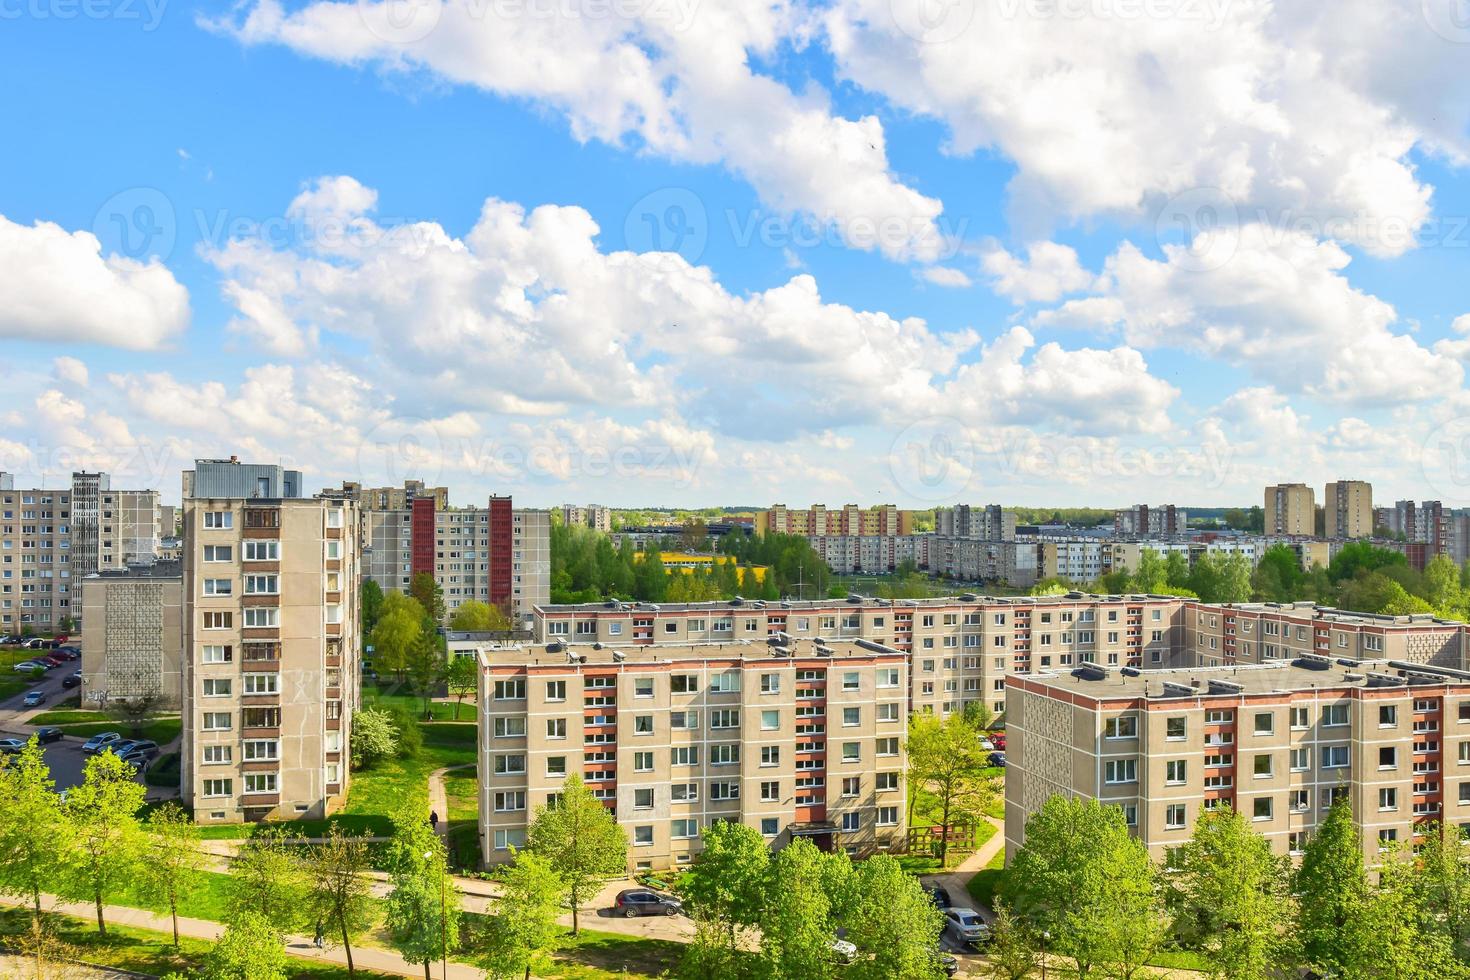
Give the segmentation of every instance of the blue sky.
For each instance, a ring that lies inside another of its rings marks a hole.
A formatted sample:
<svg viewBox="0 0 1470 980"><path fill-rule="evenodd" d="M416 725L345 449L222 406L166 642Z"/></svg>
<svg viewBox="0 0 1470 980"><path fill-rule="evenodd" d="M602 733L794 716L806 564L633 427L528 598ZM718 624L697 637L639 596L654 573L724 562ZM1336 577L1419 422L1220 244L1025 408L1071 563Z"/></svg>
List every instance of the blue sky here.
<svg viewBox="0 0 1470 980"><path fill-rule="evenodd" d="M8 95L0 176L0 356L8 391L0 464L23 482L61 482L70 466L100 466L173 495L189 458L227 454L292 461L315 482L441 480L463 501L503 491L535 505L577 500L629 505L992 501L1039 504L1252 503L1265 482L1371 478L1384 498L1419 496L1470 506L1464 358L1470 355L1470 72L1470 25L1458 0L1350 1L1329 16L1233 0L1151 2L1141 18L1111 1L834 0L820 5L662 0L382 0L220 4L130 0L26 0L0 6L0 81Z"/></svg>

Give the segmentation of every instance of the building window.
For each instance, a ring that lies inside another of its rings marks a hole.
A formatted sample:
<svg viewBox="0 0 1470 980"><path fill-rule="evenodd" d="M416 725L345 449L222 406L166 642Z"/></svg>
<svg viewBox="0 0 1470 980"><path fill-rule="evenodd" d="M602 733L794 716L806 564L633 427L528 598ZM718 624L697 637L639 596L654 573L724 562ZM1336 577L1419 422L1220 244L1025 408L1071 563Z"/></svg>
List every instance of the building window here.
<svg viewBox="0 0 1470 980"><path fill-rule="evenodd" d="M843 727L857 727L860 723L860 709L857 707L845 707L843 710Z"/></svg>
<svg viewBox="0 0 1470 980"><path fill-rule="evenodd" d="M1393 705L1379 705L1379 728L1392 728L1396 726L1397 722L1397 707Z"/></svg>
<svg viewBox="0 0 1470 980"><path fill-rule="evenodd" d="M1274 713L1266 712L1262 712L1255 715L1254 724L1254 735L1269 735L1274 734Z"/></svg>
<svg viewBox="0 0 1470 980"><path fill-rule="evenodd" d="M551 702L565 701L566 697L566 680L554 680L546 682L546 691L545 700Z"/></svg>
<svg viewBox="0 0 1470 980"><path fill-rule="evenodd" d="M279 628L279 607L247 607L244 611L244 627L249 628Z"/></svg>
<svg viewBox="0 0 1470 980"><path fill-rule="evenodd" d="M1133 783L1137 781L1137 759L1121 759L1119 760L1110 760L1105 763L1105 782L1111 784Z"/></svg>
<svg viewBox="0 0 1470 980"><path fill-rule="evenodd" d="M761 802L779 802L781 797L780 790L780 783L777 781L765 781L760 784L760 798Z"/></svg>
<svg viewBox="0 0 1470 980"><path fill-rule="evenodd" d="M652 715L636 715L634 718L634 728L633 730L635 735L651 735L654 731L654 720Z"/></svg>
<svg viewBox="0 0 1470 980"><path fill-rule="evenodd" d="M1396 768L1397 763L1395 746L1380 746L1378 756L1378 768L1381 770L1391 770Z"/></svg>
<svg viewBox="0 0 1470 980"><path fill-rule="evenodd" d="M844 832L856 832L860 830L861 824L861 815L857 812L844 812L842 816L840 829Z"/></svg>
<svg viewBox="0 0 1470 980"><path fill-rule="evenodd" d="M232 781L228 779L206 779L202 781L204 797L227 797L232 795Z"/></svg>
<svg viewBox="0 0 1470 980"><path fill-rule="evenodd" d="M567 736L567 720L563 718L546 719L546 737L549 739L565 739ZM521 731L517 734L524 734L524 719L516 719L521 724Z"/></svg>
<svg viewBox="0 0 1470 980"><path fill-rule="evenodd" d="M204 678L203 683L203 697L229 697L232 692L231 680L227 678Z"/></svg>
<svg viewBox="0 0 1470 980"><path fill-rule="evenodd" d="M698 819L685 818L683 819L674 819L671 823L671 837L675 839L689 839L697 837L699 833Z"/></svg>
<svg viewBox="0 0 1470 980"><path fill-rule="evenodd" d="M696 693L699 688L697 675L676 674L670 677L671 693Z"/></svg>
<svg viewBox="0 0 1470 980"><path fill-rule="evenodd" d="M761 757L760 765L764 767L778 766L780 763L780 751L778 746L761 746Z"/></svg>
<svg viewBox="0 0 1470 980"><path fill-rule="evenodd" d="M203 548L203 561L212 563L217 562L230 562L232 559L232 546L228 545L205 545Z"/></svg>
<svg viewBox="0 0 1470 980"><path fill-rule="evenodd" d="M232 589L232 580L228 579L203 579L203 595L208 596L229 596L233 594Z"/></svg>
<svg viewBox="0 0 1470 980"><path fill-rule="evenodd" d="M1253 798L1253 805L1252 816L1253 820L1262 821L1271 819L1273 815L1273 799L1268 796L1262 796Z"/></svg>
<svg viewBox="0 0 1470 980"><path fill-rule="evenodd" d="M765 694L775 694L780 692L780 675L772 673L764 673L760 675L760 693Z"/></svg>
<svg viewBox="0 0 1470 980"><path fill-rule="evenodd" d="M1167 740L1184 740L1187 736L1187 722L1185 717L1170 717L1166 719L1166 731L1165 736Z"/></svg>
<svg viewBox="0 0 1470 980"><path fill-rule="evenodd" d="M1166 807L1165 822L1166 829L1177 830L1186 827L1186 804L1179 804L1171 804Z"/></svg>
<svg viewBox="0 0 1470 980"><path fill-rule="evenodd" d="M844 742L842 748L842 761L845 763L855 763L860 761L860 743L856 742Z"/></svg>
<svg viewBox="0 0 1470 980"><path fill-rule="evenodd" d="M513 848L519 849L524 847L526 839L526 829L499 829L494 832L494 849L501 851Z"/></svg>
<svg viewBox="0 0 1470 980"><path fill-rule="evenodd" d="M779 833L779 822L777 818L762 818L760 828L762 835L768 837L776 837Z"/></svg>
<svg viewBox="0 0 1470 980"><path fill-rule="evenodd" d="M244 741L244 761L277 761L279 757L279 742L275 739L252 739Z"/></svg>
<svg viewBox="0 0 1470 980"><path fill-rule="evenodd" d="M649 772L653 771L654 765L654 754L650 751L641 751L633 753L633 768L635 772Z"/></svg>
<svg viewBox="0 0 1470 980"><path fill-rule="evenodd" d="M261 794L277 792L277 773L245 773L244 778L244 794Z"/></svg>
<svg viewBox="0 0 1470 980"><path fill-rule="evenodd" d="M279 675L275 673L245 673L244 678L244 695L275 695L279 693Z"/></svg>
<svg viewBox="0 0 1470 980"><path fill-rule="evenodd" d="M203 513L203 528L208 529L229 529L233 527L233 512L208 511Z"/></svg>
<svg viewBox="0 0 1470 980"><path fill-rule="evenodd" d="M1186 760L1168 760L1166 763L1166 779L1165 781L1167 785L1183 785L1186 781Z"/></svg>
<svg viewBox="0 0 1470 980"><path fill-rule="evenodd" d="M766 731L778 730L780 726L780 712L777 710L763 710L761 713L761 730Z"/></svg>
<svg viewBox="0 0 1470 980"><path fill-rule="evenodd" d="M640 787L634 789L633 796L633 805L635 809L652 809L654 804L654 790L650 787Z"/></svg>
<svg viewBox="0 0 1470 980"><path fill-rule="evenodd" d="M500 754L495 756L494 769L496 775L523 775L525 771L525 757L521 755Z"/></svg>
<svg viewBox="0 0 1470 980"><path fill-rule="evenodd" d="M1253 774L1257 777L1271 777L1273 774L1273 757L1269 754L1257 754L1253 760Z"/></svg>
<svg viewBox="0 0 1470 980"><path fill-rule="evenodd" d="M900 774L894 770L887 772L879 772L875 774L875 789L880 792L889 791L896 791L899 787L899 780Z"/></svg>
<svg viewBox="0 0 1470 980"><path fill-rule="evenodd" d="M231 612L217 612L205 611L203 615L203 630L231 630L233 621Z"/></svg>
<svg viewBox="0 0 1470 980"><path fill-rule="evenodd" d="M1397 802L1396 789L1391 787L1386 787L1379 790L1378 806L1380 810L1397 810Z"/></svg>
<svg viewBox="0 0 1470 980"><path fill-rule="evenodd" d="M1128 715L1108 719L1105 724L1104 737L1108 739L1131 739L1137 737L1137 717L1133 715Z"/></svg>
<svg viewBox="0 0 1470 980"><path fill-rule="evenodd" d="M205 745L203 749L203 763L207 765L228 764L232 763L232 747L228 745Z"/></svg>
<svg viewBox="0 0 1470 980"><path fill-rule="evenodd" d="M526 732L526 723L524 717L496 717L493 726L494 737L498 738L513 737L523 737Z"/></svg>
<svg viewBox="0 0 1470 980"><path fill-rule="evenodd" d="M877 705L877 721L881 723L896 722L900 720L900 705L894 701Z"/></svg>
<svg viewBox="0 0 1470 980"><path fill-rule="evenodd" d="M1341 727L1349 724L1348 705L1344 703L1325 705L1322 712L1322 723L1324 727Z"/></svg>
<svg viewBox="0 0 1470 980"><path fill-rule="evenodd" d="M232 727L232 714L228 712L204 712L203 717L203 731L229 731Z"/></svg>
<svg viewBox="0 0 1470 980"><path fill-rule="evenodd" d="M1290 724L1292 729L1301 730L1309 727L1309 710L1305 707L1292 707L1290 710Z"/></svg>
<svg viewBox="0 0 1470 980"><path fill-rule="evenodd" d="M232 661L232 647L228 645L204 645L202 649L201 662L207 664L228 663Z"/></svg>
<svg viewBox="0 0 1470 980"><path fill-rule="evenodd" d="M525 680L520 678L505 680L494 681L493 694L494 700L519 700L525 698Z"/></svg>

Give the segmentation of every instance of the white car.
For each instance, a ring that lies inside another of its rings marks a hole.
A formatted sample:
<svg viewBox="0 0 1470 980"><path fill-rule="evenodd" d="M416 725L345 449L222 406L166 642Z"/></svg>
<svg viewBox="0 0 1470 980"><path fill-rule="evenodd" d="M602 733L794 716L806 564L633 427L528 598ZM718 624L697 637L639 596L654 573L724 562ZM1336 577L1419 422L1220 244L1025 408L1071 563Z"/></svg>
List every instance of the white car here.
<svg viewBox="0 0 1470 980"><path fill-rule="evenodd" d="M845 963L852 963L857 954L857 949L854 944L846 940L839 938L835 938L830 945L830 947L840 962Z"/></svg>
<svg viewBox="0 0 1470 980"><path fill-rule="evenodd" d="M988 738L980 737L979 740L979 746L981 750L988 753L995 750L995 746Z"/></svg>
<svg viewBox="0 0 1470 980"><path fill-rule="evenodd" d="M989 939L989 927L976 911L969 908L951 908L945 911L945 931L958 942L978 947Z"/></svg>

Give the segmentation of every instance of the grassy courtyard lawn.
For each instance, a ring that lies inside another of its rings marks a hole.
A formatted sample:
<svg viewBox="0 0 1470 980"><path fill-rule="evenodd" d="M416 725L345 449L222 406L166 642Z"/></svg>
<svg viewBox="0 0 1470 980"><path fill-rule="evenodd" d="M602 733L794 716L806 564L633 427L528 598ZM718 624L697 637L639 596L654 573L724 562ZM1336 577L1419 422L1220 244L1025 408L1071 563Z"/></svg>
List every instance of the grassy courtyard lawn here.
<svg viewBox="0 0 1470 980"><path fill-rule="evenodd" d="M365 681L361 692L363 708L382 707L399 707L407 711L416 719L423 719L424 703L422 698L402 692L403 687L387 680L381 687ZM434 722L454 721L454 704L430 701L430 713ZM467 704L461 711L459 721L474 722L474 711L472 705Z"/></svg>
<svg viewBox="0 0 1470 980"><path fill-rule="evenodd" d="M183 938L177 952L171 947L171 934L144 929L109 924L107 937L98 936L94 922L66 915L47 914L45 918L62 940L76 948L83 962L115 969L156 976L197 967L212 944L205 940ZM346 980L348 975L345 967L290 957L289 980ZM8 946L11 938L29 928L30 915L23 910L3 907L0 911L0 941ZM358 969L355 976L364 980L395 980L396 976Z"/></svg>
<svg viewBox="0 0 1470 980"><path fill-rule="evenodd" d="M477 793L479 788L475 769L465 769L447 773L444 778L445 791L448 803L448 811L447 818L453 822L463 820L474 822L478 816Z"/></svg>
<svg viewBox="0 0 1470 980"><path fill-rule="evenodd" d="M686 946L681 943L598 931L584 928L576 937L566 932L554 957L555 962L549 971L537 975L558 980L598 980L626 975L658 977L674 975Z"/></svg>
<svg viewBox="0 0 1470 980"><path fill-rule="evenodd" d="M333 824L350 833L389 836L392 832L391 817L404 803L413 798L426 799L429 774L439 768L475 762L476 725L467 722L458 724L442 723L421 726L424 742L417 758L385 760L372 768L353 772L345 809L327 820L306 820L285 822L291 831L304 837L320 836ZM208 839L236 839L251 836L254 825L201 826L201 835Z"/></svg>
<svg viewBox="0 0 1470 980"><path fill-rule="evenodd" d="M972 877L967 884L967 890L979 906L991 908L997 890L1005 873L1005 851L1002 847L986 866Z"/></svg>
<svg viewBox="0 0 1470 980"><path fill-rule="evenodd" d="M11 673L0 677L0 700L6 700L30 689L34 684L33 680Z"/></svg>
<svg viewBox="0 0 1470 980"><path fill-rule="evenodd" d="M130 724L116 720L79 724L62 724L58 725L66 735L83 738L109 731L120 732L124 738L134 738L139 737L151 740L163 747L178 738L181 731L181 723L178 717L147 719L143 725L141 736L134 734ZM38 721L34 724L56 724Z"/></svg>
<svg viewBox="0 0 1470 980"><path fill-rule="evenodd" d="M180 763L180 754L176 752L159 757L144 773L144 780L147 785L156 787L169 788L178 788L181 782Z"/></svg>

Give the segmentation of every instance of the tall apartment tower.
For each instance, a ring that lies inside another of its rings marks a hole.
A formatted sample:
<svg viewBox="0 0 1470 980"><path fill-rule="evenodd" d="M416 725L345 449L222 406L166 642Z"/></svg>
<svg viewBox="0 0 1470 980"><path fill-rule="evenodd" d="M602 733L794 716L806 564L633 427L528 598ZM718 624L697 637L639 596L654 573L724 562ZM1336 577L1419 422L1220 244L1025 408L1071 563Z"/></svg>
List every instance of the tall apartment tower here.
<svg viewBox="0 0 1470 980"><path fill-rule="evenodd" d="M341 497L300 498L300 474L278 468L228 461L200 461L183 482L190 492L183 500L183 593L184 597L182 803L201 824L324 817L343 805L349 785L348 751L353 713L359 701L359 514L357 501Z"/></svg>
<svg viewBox="0 0 1470 980"><path fill-rule="evenodd" d="M961 504L950 507L937 508L935 512L935 531L937 536L996 541L1015 541L1016 518L1014 513L994 504L981 507Z"/></svg>
<svg viewBox="0 0 1470 980"><path fill-rule="evenodd" d="M1371 538L1374 527L1374 515L1371 484L1364 481L1349 480L1326 483L1324 495L1325 536L1329 538Z"/></svg>
<svg viewBox="0 0 1470 980"><path fill-rule="evenodd" d="M1315 531L1315 501L1312 489L1304 484L1292 483L1266 487L1264 497L1264 530L1267 535L1276 534L1312 536Z"/></svg>

